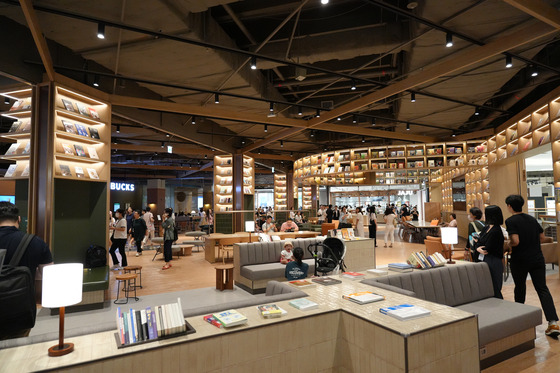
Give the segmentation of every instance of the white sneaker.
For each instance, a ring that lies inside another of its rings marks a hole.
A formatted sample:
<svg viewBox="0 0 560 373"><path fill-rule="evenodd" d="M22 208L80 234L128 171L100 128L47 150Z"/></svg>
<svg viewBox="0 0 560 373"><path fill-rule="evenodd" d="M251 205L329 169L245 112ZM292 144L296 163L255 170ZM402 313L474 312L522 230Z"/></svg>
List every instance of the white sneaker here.
<svg viewBox="0 0 560 373"><path fill-rule="evenodd" d="M117 270L121 268L117 265L114 265L109 269L113 270Z"/></svg>
<svg viewBox="0 0 560 373"><path fill-rule="evenodd" d="M136 257L140 256L143 254L141 252L137 252L136 255Z"/></svg>

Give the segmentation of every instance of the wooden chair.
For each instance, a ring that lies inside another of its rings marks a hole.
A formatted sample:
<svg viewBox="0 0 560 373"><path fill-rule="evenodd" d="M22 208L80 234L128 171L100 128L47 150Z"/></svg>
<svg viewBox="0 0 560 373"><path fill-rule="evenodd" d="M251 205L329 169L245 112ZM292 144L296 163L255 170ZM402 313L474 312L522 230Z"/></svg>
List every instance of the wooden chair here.
<svg viewBox="0 0 560 373"><path fill-rule="evenodd" d="M225 264L225 260L226 254L226 252L229 260L229 253L232 253L232 259L233 257L233 244L243 242L248 242L248 238L245 239L241 238L224 238L220 239L218 244L219 248L219 255L221 255L222 256L223 264Z"/></svg>
<svg viewBox="0 0 560 373"><path fill-rule="evenodd" d="M323 223L321 226L321 233L323 236L328 234L328 231L333 229L337 229L334 227L336 227L335 223Z"/></svg>
<svg viewBox="0 0 560 373"><path fill-rule="evenodd" d="M452 260L464 260L464 249L456 248L452 249L447 245L442 244L441 237L427 236L424 242L426 246L426 254L430 255L436 252L440 252L445 258L449 260L451 255ZM457 254L454 253L457 252Z"/></svg>

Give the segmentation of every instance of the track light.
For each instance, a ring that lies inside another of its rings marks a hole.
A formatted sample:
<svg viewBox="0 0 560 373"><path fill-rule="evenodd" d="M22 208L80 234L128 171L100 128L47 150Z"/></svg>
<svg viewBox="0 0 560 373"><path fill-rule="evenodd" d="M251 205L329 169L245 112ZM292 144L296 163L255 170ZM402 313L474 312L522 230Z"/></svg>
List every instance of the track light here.
<svg viewBox="0 0 560 373"><path fill-rule="evenodd" d="M245 140L242 140L241 143L243 146L245 144Z"/></svg>
<svg viewBox="0 0 560 373"><path fill-rule="evenodd" d="M284 145L283 140L280 140L280 146L283 148Z"/></svg>
<svg viewBox="0 0 560 373"><path fill-rule="evenodd" d="M337 116L337 121L340 121L341 119L340 115L338 118Z"/></svg>
<svg viewBox="0 0 560 373"><path fill-rule="evenodd" d="M250 68L253 70L256 70L257 68L257 62L256 57L252 57L251 60L250 64Z"/></svg>
<svg viewBox="0 0 560 373"><path fill-rule="evenodd" d="M454 137L456 137L456 133L457 132L453 131L451 136Z"/></svg>
<svg viewBox="0 0 560 373"><path fill-rule="evenodd" d="M511 68L513 66L512 57L510 55L506 55L506 63L505 67L507 68Z"/></svg>
<svg viewBox="0 0 560 373"><path fill-rule="evenodd" d="M208 159L208 157L206 153L204 156L205 159Z"/></svg>
<svg viewBox="0 0 560 373"><path fill-rule="evenodd" d="M105 39L105 24L103 23L99 23L98 25L98 29L97 36L99 39Z"/></svg>
<svg viewBox="0 0 560 373"><path fill-rule="evenodd" d="M261 150L259 147L258 152L259 156L261 154Z"/></svg>
<svg viewBox="0 0 560 373"><path fill-rule="evenodd" d="M411 95L411 99L410 97L411 102L414 102L412 103L416 102L416 96L415 92L412 92Z"/></svg>
<svg viewBox="0 0 560 373"><path fill-rule="evenodd" d="M410 125L408 122L406 125L406 130L409 131L410 129Z"/></svg>
<svg viewBox="0 0 560 373"><path fill-rule="evenodd" d="M290 152L290 157L293 157L293 152Z"/></svg>
<svg viewBox="0 0 560 373"><path fill-rule="evenodd" d="M270 112L273 112L274 110L274 103L272 102L270 102L269 109Z"/></svg>
<svg viewBox="0 0 560 373"><path fill-rule="evenodd" d="M168 133L166 133L166 137L169 138L170 136L170 134Z"/></svg>
<svg viewBox="0 0 560 373"><path fill-rule="evenodd" d="M161 148L164 148L165 146L164 142L161 142Z"/></svg>
<svg viewBox="0 0 560 373"><path fill-rule="evenodd" d="M357 116L355 115L353 115L352 119L352 123L355 123L353 124L357 123Z"/></svg>
<svg viewBox="0 0 560 373"><path fill-rule="evenodd" d="M217 93L215 93L215 104L219 104L220 100L219 99L219 94Z"/></svg>
<svg viewBox="0 0 560 373"><path fill-rule="evenodd" d="M318 108L316 111L316 117L319 118L320 116L320 111Z"/></svg>
<svg viewBox="0 0 560 373"><path fill-rule="evenodd" d="M300 106L298 106L298 115L301 116L303 114L302 109L302 107Z"/></svg>
<svg viewBox="0 0 560 373"><path fill-rule="evenodd" d="M361 142L364 143L365 143L365 136L362 136L362 138Z"/></svg>
<svg viewBox="0 0 560 373"><path fill-rule="evenodd" d="M4 99L4 104L9 105L10 103L10 98L6 97Z"/></svg>
<svg viewBox="0 0 560 373"><path fill-rule="evenodd" d="M195 125L196 123L196 117L194 116L192 116L191 120L191 124Z"/></svg>
<svg viewBox="0 0 560 373"><path fill-rule="evenodd" d="M531 65L530 69L530 73L531 77L535 77L538 76L538 70L536 66Z"/></svg>
<svg viewBox="0 0 560 373"><path fill-rule="evenodd" d="M116 129L116 133L120 133L120 125L117 125Z"/></svg>
<svg viewBox="0 0 560 373"><path fill-rule="evenodd" d="M448 48L453 46L453 37L451 33L447 33L446 36L446 47L448 47Z"/></svg>
<svg viewBox="0 0 560 373"><path fill-rule="evenodd" d="M376 124L376 118L372 118L371 121L372 126L375 126Z"/></svg>
<svg viewBox="0 0 560 373"><path fill-rule="evenodd" d="M477 107L476 106L474 115L476 116L480 115L479 108Z"/></svg>
<svg viewBox="0 0 560 373"><path fill-rule="evenodd" d="M356 90L356 84L354 80L352 80L351 83L351 90Z"/></svg>
<svg viewBox="0 0 560 373"><path fill-rule="evenodd" d="M268 127L265 123L264 130L264 132L267 133L268 131Z"/></svg>
<svg viewBox="0 0 560 373"><path fill-rule="evenodd" d="M94 75L94 79L93 86L98 87L99 87L99 77L98 75Z"/></svg>
<svg viewBox="0 0 560 373"><path fill-rule="evenodd" d="M311 130L310 137L314 137L315 135L315 131L313 130Z"/></svg>

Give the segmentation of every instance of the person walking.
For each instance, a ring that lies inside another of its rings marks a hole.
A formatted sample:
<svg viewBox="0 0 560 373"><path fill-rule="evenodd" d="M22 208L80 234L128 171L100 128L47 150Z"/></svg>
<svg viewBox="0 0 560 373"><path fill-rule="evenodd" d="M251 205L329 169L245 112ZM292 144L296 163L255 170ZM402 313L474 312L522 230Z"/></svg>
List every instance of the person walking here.
<svg viewBox="0 0 560 373"><path fill-rule="evenodd" d="M174 236L175 222L173 218L173 208L166 208L162 218L163 218L162 226L164 229L164 258L165 264L162 268L162 270L166 270L172 267L171 261L172 259L172 245L174 240Z"/></svg>
<svg viewBox="0 0 560 373"><path fill-rule="evenodd" d="M132 222L134 219L134 210L129 206L126 211L126 217L125 215L127 226L127 231L126 229L127 235L127 240L126 247L127 245L130 251L133 245L134 245L133 241L132 232Z"/></svg>
<svg viewBox="0 0 560 373"><path fill-rule="evenodd" d="M127 240L127 222L124 216L125 214L124 209L117 209L115 212L115 224L108 229L113 230L112 237L112 244L109 252L111 256L113 264L111 268L113 270L118 270L128 265L127 260L126 254L125 247ZM116 250L118 250L121 256L121 261L119 266L119 261L116 255Z"/></svg>
<svg viewBox="0 0 560 373"><path fill-rule="evenodd" d="M136 245L137 251L136 255L137 257L142 255L142 245L145 239L148 234L147 226L145 220L141 216L140 211L136 210L133 214L134 218L132 224L132 234L134 241Z"/></svg>
<svg viewBox="0 0 560 373"><path fill-rule="evenodd" d="M150 250L153 246L152 238L153 239L155 235L155 230L154 219L153 214L150 207L146 207L145 212L142 216L146 224L148 233L145 238L143 244L145 248L149 241Z"/></svg>
<svg viewBox="0 0 560 373"><path fill-rule="evenodd" d="M333 205L329 204L327 209L326 212L326 218L328 223L332 223L333 219L333 211L332 206Z"/></svg>
<svg viewBox="0 0 560 373"><path fill-rule="evenodd" d="M364 224L363 220L364 216L362 212L361 207L357 207L356 209L355 218L356 236L361 238L365 237L364 228Z"/></svg>
<svg viewBox="0 0 560 373"><path fill-rule="evenodd" d="M494 292L494 297L503 299L501 292L503 281L503 265L502 261L503 257L503 253L504 235L501 228L501 224L503 224L503 217L502 210L497 205L490 205L485 208L486 225L481 232L478 240L475 246L475 249L479 255L479 261L483 261L488 264L490 271Z"/></svg>
<svg viewBox="0 0 560 373"><path fill-rule="evenodd" d="M545 239L543 229L534 217L522 212L524 201L523 197L519 195L509 195L505 201L508 211L513 215L506 220L506 227L510 240L510 246L512 247L511 260L511 271L515 286L514 291L515 302L521 303L525 303L527 274L530 274L533 285L537 293L548 324L545 335L557 338L560 334L560 329L558 325L558 318L552 297L546 283L546 273L544 256L541 250L541 242Z"/></svg>
<svg viewBox="0 0 560 373"><path fill-rule="evenodd" d="M369 228L369 238L375 239L374 240L374 246L377 247L376 235L377 227L377 221L375 208L376 207L372 206L368 208Z"/></svg>
<svg viewBox="0 0 560 373"><path fill-rule="evenodd" d="M390 237L390 243L389 247L393 247L394 242L394 238L395 224L396 214L394 213L392 208L387 208L384 215L385 227L385 235L384 242L385 242L384 246L386 249L387 245L387 241L388 242Z"/></svg>

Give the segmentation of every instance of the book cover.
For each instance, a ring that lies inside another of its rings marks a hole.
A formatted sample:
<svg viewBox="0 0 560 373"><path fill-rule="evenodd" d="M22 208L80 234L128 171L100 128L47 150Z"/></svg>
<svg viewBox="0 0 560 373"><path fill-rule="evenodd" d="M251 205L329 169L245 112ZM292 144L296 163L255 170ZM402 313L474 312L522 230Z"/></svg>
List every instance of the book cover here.
<svg viewBox="0 0 560 373"><path fill-rule="evenodd" d="M70 169L68 165L62 164L61 163L60 168L62 176L72 176L72 174Z"/></svg>
<svg viewBox="0 0 560 373"><path fill-rule="evenodd" d="M19 110L23 103L23 100L16 100L12 106L10 107L9 111L14 111Z"/></svg>
<svg viewBox="0 0 560 373"><path fill-rule="evenodd" d="M141 326L143 340L148 340L149 338L149 332L147 314L146 312L143 308L140 312Z"/></svg>
<svg viewBox="0 0 560 373"><path fill-rule="evenodd" d="M12 143L6 152L5 155L15 155L19 147L19 143Z"/></svg>
<svg viewBox="0 0 560 373"><path fill-rule="evenodd" d="M153 324L153 331L154 339L155 339L159 338L157 326L157 321L156 314L155 310L151 310L151 316Z"/></svg>
<svg viewBox="0 0 560 373"><path fill-rule="evenodd" d="M23 120L22 123L19 128L17 132L29 132L31 128L31 120L29 119L25 120Z"/></svg>
<svg viewBox="0 0 560 373"><path fill-rule="evenodd" d="M87 107L80 103L76 103L78 110L81 115L89 117L90 115L89 111L88 111Z"/></svg>
<svg viewBox="0 0 560 373"><path fill-rule="evenodd" d="M64 120L62 120L62 122L66 132L73 134L77 134L77 131L75 125L71 122Z"/></svg>
<svg viewBox="0 0 560 373"><path fill-rule="evenodd" d="M99 157L97 153L95 148L91 146L88 146L87 149L88 153L90 158L97 159L99 159Z"/></svg>
<svg viewBox="0 0 560 373"><path fill-rule="evenodd" d="M72 102L70 100L62 98L62 102L66 110L70 111L75 112L75 109Z"/></svg>
<svg viewBox="0 0 560 373"><path fill-rule="evenodd" d="M77 156L84 157L86 157L86 154L84 149L83 146L75 144L74 146L75 150Z"/></svg>
<svg viewBox="0 0 560 373"><path fill-rule="evenodd" d="M96 170L92 168L87 168L88 174L91 179L99 179L99 177Z"/></svg>
<svg viewBox="0 0 560 373"><path fill-rule="evenodd" d="M328 277L320 277L316 278L313 278L312 281L314 282L322 285L327 286L338 284L342 282L342 281Z"/></svg>
<svg viewBox="0 0 560 373"><path fill-rule="evenodd" d="M62 143L63 150L65 154L74 155L75 155L74 149L71 145L64 143Z"/></svg>
<svg viewBox="0 0 560 373"><path fill-rule="evenodd" d="M6 172L5 173L4 177L10 177L14 176L15 172L17 168L17 164L11 164L8 168Z"/></svg>
<svg viewBox="0 0 560 373"><path fill-rule="evenodd" d="M430 311L421 307L416 306L408 304L399 305L390 307L380 308L380 313L393 317L399 320L404 321L427 316L428 316L432 313Z"/></svg>
<svg viewBox="0 0 560 373"><path fill-rule="evenodd" d="M203 317L204 320L209 323L219 328L223 328L223 326L214 316L210 314Z"/></svg>
<svg viewBox="0 0 560 373"><path fill-rule="evenodd" d="M381 295L368 291L365 291L361 292L353 293L346 295L342 295L343 299L346 299L354 302L360 304L365 304L380 301L385 300L385 297Z"/></svg>
<svg viewBox="0 0 560 373"><path fill-rule="evenodd" d="M157 338L154 336L153 323L152 314L151 309L152 308L148 307L146 309L146 314L148 330L148 339L151 340Z"/></svg>
<svg viewBox="0 0 560 373"><path fill-rule="evenodd" d="M213 316L222 324L226 327L230 327L244 324L248 321L246 317L235 310L231 309L232 310L228 310L218 313L214 313Z"/></svg>
<svg viewBox="0 0 560 373"><path fill-rule="evenodd" d="M77 123L76 126L75 124L78 134L82 136L89 137L88 133L85 126L81 124Z"/></svg>
<svg viewBox="0 0 560 373"><path fill-rule="evenodd" d="M89 113L92 118L95 119L100 119L100 117L98 113L95 109L92 108L88 108Z"/></svg>
<svg viewBox="0 0 560 373"><path fill-rule="evenodd" d="M293 307L303 311L310 310L318 308L318 304L306 298L299 298L301 299L296 299L289 302L289 305Z"/></svg>
<svg viewBox="0 0 560 373"><path fill-rule="evenodd" d="M84 172L82 167L76 166L75 169L76 176L79 178L84 178L85 176Z"/></svg>
<svg viewBox="0 0 560 373"><path fill-rule="evenodd" d="M15 121L11 126L8 132L8 133L12 133L17 132L22 123L18 121Z"/></svg>
<svg viewBox="0 0 560 373"><path fill-rule="evenodd" d="M292 280L294 281L289 281L289 285L290 284L296 287L306 287L315 285L311 282L307 280Z"/></svg>
<svg viewBox="0 0 560 373"><path fill-rule="evenodd" d="M23 155L27 155L31 153L30 152L31 142L29 142L31 141L27 142L22 153Z"/></svg>
<svg viewBox="0 0 560 373"><path fill-rule="evenodd" d="M354 272L343 272L342 277L343 277L354 280L361 279L365 277L366 276L362 273Z"/></svg>
<svg viewBox="0 0 560 373"><path fill-rule="evenodd" d="M287 311L286 311L279 307L275 304L266 304L268 305L263 305L257 306L257 308L262 317L267 318L277 318L282 316L283 315L287 314Z"/></svg>
<svg viewBox="0 0 560 373"><path fill-rule="evenodd" d="M94 139L100 139L99 133L97 129L93 127L89 127L89 129L90 137Z"/></svg>
<svg viewBox="0 0 560 373"><path fill-rule="evenodd" d="M24 169L21 176L24 177L25 177L29 176L30 170L30 168L29 164L27 164Z"/></svg>

